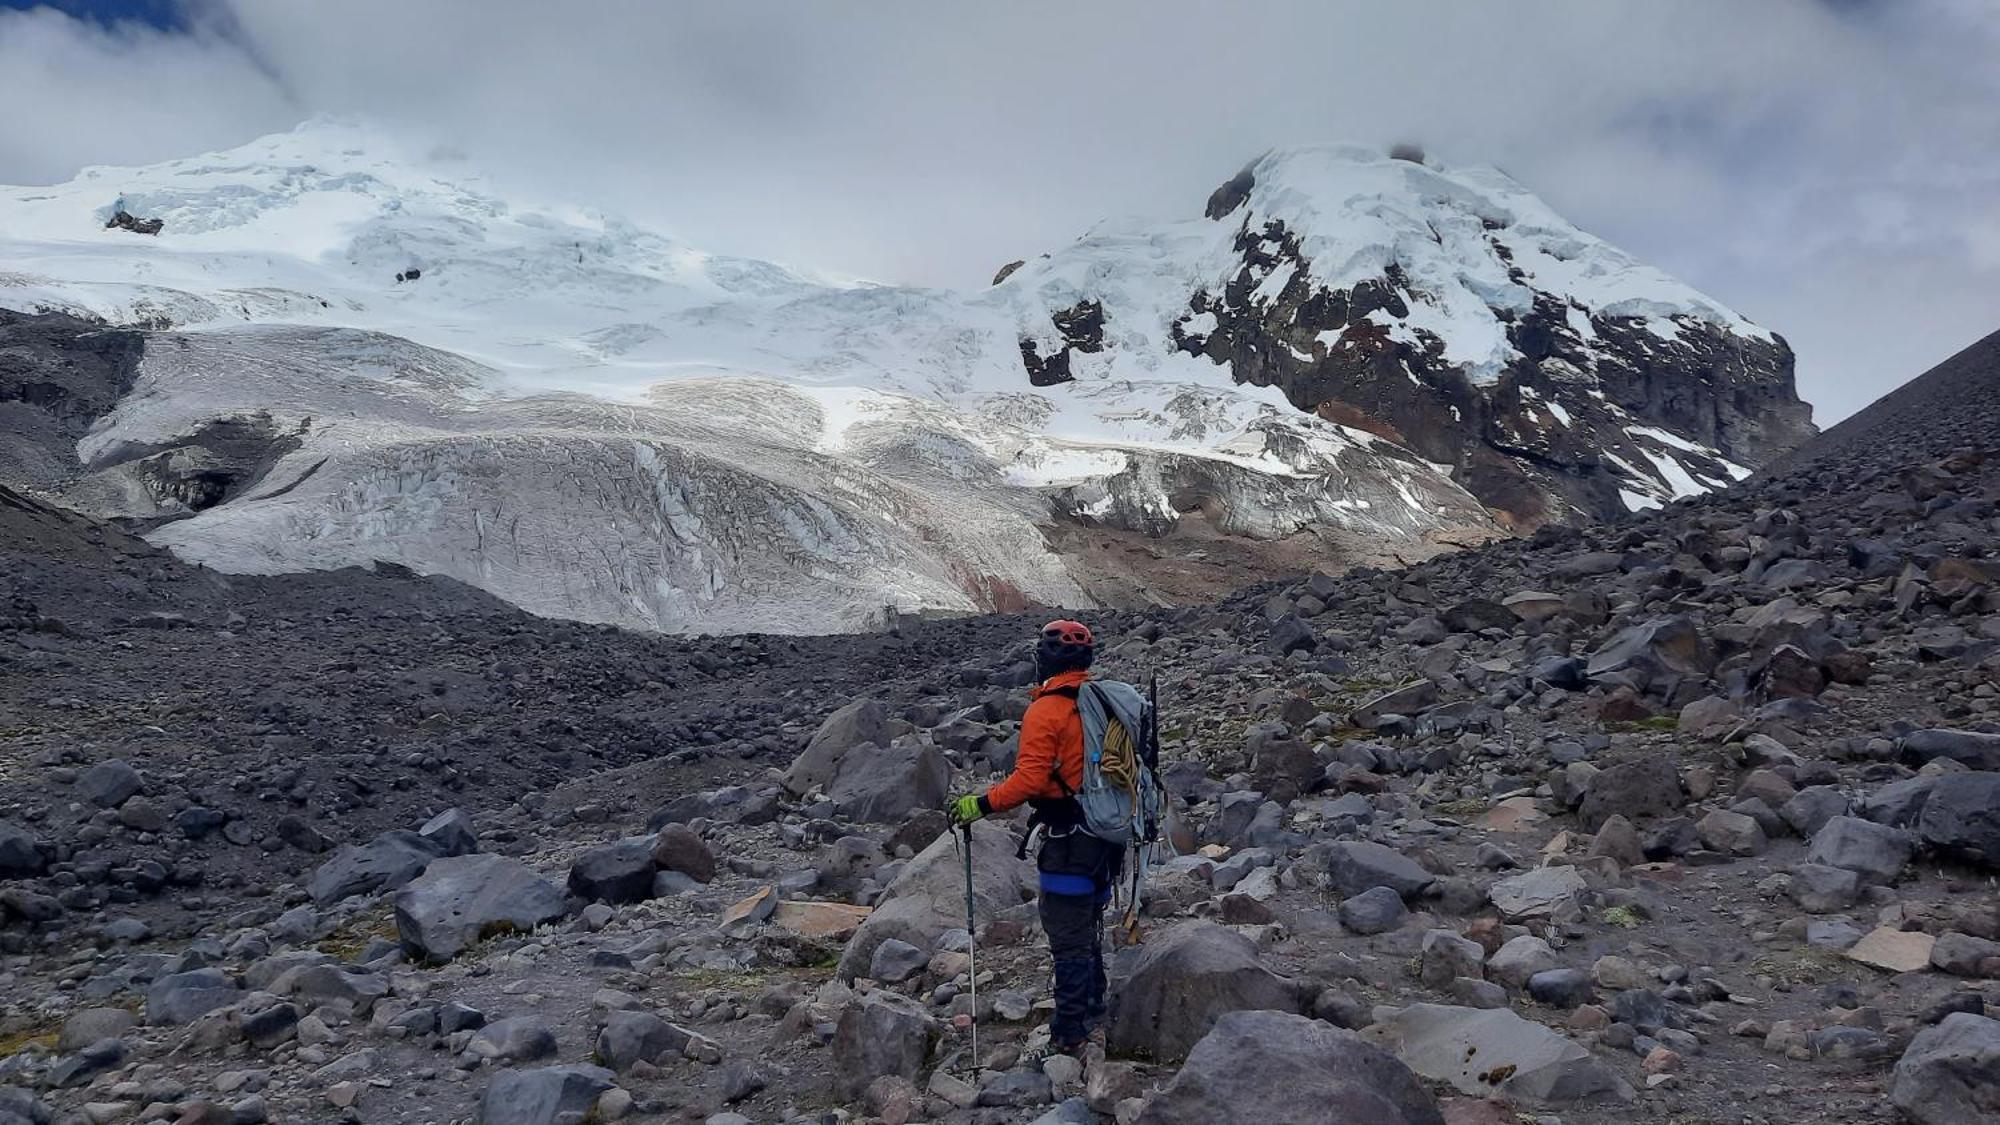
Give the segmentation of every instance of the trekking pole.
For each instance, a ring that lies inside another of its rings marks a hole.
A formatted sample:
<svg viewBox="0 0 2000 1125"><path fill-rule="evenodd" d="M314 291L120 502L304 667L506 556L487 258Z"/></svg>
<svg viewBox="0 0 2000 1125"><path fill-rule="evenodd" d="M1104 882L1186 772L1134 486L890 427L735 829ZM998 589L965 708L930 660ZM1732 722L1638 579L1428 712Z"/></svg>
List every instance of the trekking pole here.
<svg viewBox="0 0 2000 1125"><path fill-rule="evenodd" d="M968 937L968 970L970 981L971 1014L970 1019L972 1060L971 1073L976 1074L979 1068L977 982L975 899L972 860L973 845L971 824L961 825L960 830L963 834L962 852L965 883L965 900Z"/></svg>

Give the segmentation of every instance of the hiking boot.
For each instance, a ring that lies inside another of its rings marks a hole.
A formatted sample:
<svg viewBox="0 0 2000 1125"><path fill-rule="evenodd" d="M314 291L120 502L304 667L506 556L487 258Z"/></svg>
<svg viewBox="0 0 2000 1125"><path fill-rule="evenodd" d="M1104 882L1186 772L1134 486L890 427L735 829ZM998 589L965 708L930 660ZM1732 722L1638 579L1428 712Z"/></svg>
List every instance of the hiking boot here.
<svg viewBox="0 0 2000 1125"><path fill-rule="evenodd" d="M1082 1061L1085 1050L1090 1041L1086 1039L1064 1044L1051 1041L1023 1053L1020 1060L1020 1065L1038 1068L1041 1063L1052 1057L1060 1055L1072 1057Z"/></svg>

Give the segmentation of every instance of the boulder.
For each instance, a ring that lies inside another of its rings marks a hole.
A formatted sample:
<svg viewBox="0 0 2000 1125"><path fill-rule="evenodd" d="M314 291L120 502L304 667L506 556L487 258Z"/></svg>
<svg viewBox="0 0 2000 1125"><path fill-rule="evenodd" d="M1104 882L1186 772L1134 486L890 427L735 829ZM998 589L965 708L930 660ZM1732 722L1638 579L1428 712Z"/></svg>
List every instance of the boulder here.
<svg viewBox="0 0 2000 1125"><path fill-rule="evenodd" d="M434 816L418 829L418 835L438 846L440 856L454 856L470 854L478 851L478 840L469 816L463 809L451 808Z"/></svg>
<svg viewBox="0 0 2000 1125"><path fill-rule="evenodd" d="M1673 758L1663 755L1653 755L1602 768L1592 775L1579 810L1579 816L1586 831L1594 832L1611 816L1618 815L1635 822L1643 817L1667 815L1680 810L1684 800L1678 770Z"/></svg>
<svg viewBox="0 0 2000 1125"><path fill-rule="evenodd" d="M1225 1012L1251 1010L1301 1012L1308 999L1296 983L1261 964L1254 944L1241 934L1210 922L1192 921L1178 924L1143 945L1126 982L1115 992L1108 1030L1108 1047L1113 1053L1170 1062L1184 1057Z"/></svg>
<svg viewBox="0 0 2000 1125"><path fill-rule="evenodd" d="M1595 983L1590 973L1578 968L1554 968L1537 972L1528 978L1525 989L1534 1002L1566 1010L1573 1009L1592 1001L1595 995Z"/></svg>
<svg viewBox="0 0 2000 1125"><path fill-rule="evenodd" d="M1855 901L1860 891L1860 876L1849 869L1810 863L1797 866L1791 874L1788 892L1793 901L1804 911L1811 914L1825 914L1844 910Z"/></svg>
<svg viewBox="0 0 2000 1125"><path fill-rule="evenodd" d="M1943 972L1963 977L2000 977L2000 941L1994 941L1955 931L1948 931L1937 936L1930 955L1930 965Z"/></svg>
<svg viewBox="0 0 2000 1125"><path fill-rule="evenodd" d="M896 727L886 707L877 700L864 698L854 701L836 711L823 722L784 776L783 783L786 790L795 796L802 796L833 781L840 759L857 745L887 746L893 739Z"/></svg>
<svg viewBox="0 0 2000 1125"><path fill-rule="evenodd" d="M64 1053L78 1051L102 1040L120 1038L137 1026L137 1018L129 1009L115 1007L85 1008L73 1013L64 1020L58 1037L57 1050Z"/></svg>
<svg viewBox="0 0 2000 1125"><path fill-rule="evenodd" d="M1940 779L1934 775L1921 775L1885 785L1862 798L1854 811L1867 820L1897 828L1914 829L1929 798Z"/></svg>
<svg viewBox="0 0 2000 1125"><path fill-rule="evenodd" d="M1482 598L1471 598L1452 605L1440 614L1440 618L1449 631L1461 633L1475 633L1490 629L1511 632L1522 619L1507 605Z"/></svg>
<svg viewBox="0 0 2000 1125"><path fill-rule="evenodd" d="M1365 1030L1364 1035L1386 1048L1421 1077L1448 1083L1463 1093L1487 1096L1498 1094L1529 1102L1565 1103L1605 1097L1631 1098L1632 1089L1579 1044L1508 1009L1480 1009L1434 1004L1413 1004Z"/></svg>
<svg viewBox="0 0 2000 1125"><path fill-rule="evenodd" d="M1708 850L1731 856L1748 857L1761 854L1769 844L1757 820L1742 813L1723 810L1714 810L1705 815L1697 824L1697 833Z"/></svg>
<svg viewBox="0 0 2000 1125"><path fill-rule="evenodd" d="M554 1032L539 1016L520 1016L496 1020L483 1026L467 1043L466 1050L477 1058L491 1062L529 1062L553 1056L559 1048Z"/></svg>
<svg viewBox="0 0 2000 1125"><path fill-rule="evenodd" d="M1803 789L1782 804L1778 811L1785 823L1802 838L1810 839L1831 819L1849 812L1847 796L1834 786L1822 785Z"/></svg>
<svg viewBox="0 0 2000 1125"><path fill-rule="evenodd" d="M1446 1125L1435 1100L1406 1066L1359 1036L1298 1015L1272 1011L1240 1011L1224 1013L1190 1051L1184 1064L1162 1091L1145 1104L1136 1125L1214 1125L1219 1122L1277 1123L1308 1120L1376 1125Z"/></svg>
<svg viewBox="0 0 2000 1125"><path fill-rule="evenodd" d="M191 970L160 977L149 986L146 996L146 1019L149 1024L176 1026L185 1024L210 1011L235 1003L245 994L219 969L211 967Z"/></svg>
<svg viewBox="0 0 2000 1125"><path fill-rule="evenodd" d="M1480 981L1484 979L1485 950L1479 943L1444 929L1432 929L1423 934L1418 961L1420 981L1433 988L1444 988L1461 979Z"/></svg>
<svg viewBox="0 0 2000 1125"><path fill-rule="evenodd" d="M707 883L713 879L716 867L715 858L711 850L701 837L683 824L669 823L659 829L652 851L652 858L655 865L662 870L679 872L698 882Z"/></svg>
<svg viewBox="0 0 2000 1125"><path fill-rule="evenodd" d="M1936 938L1929 934L1915 931L1902 931L1890 926L1880 926L1863 936L1844 952L1850 959L1895 973L1915 972L1929 967Z"/></svg>
<svg viewBox="0 0 2000 1125"><path fill-rule="evenodd" d="M1287 614L1272 624L1266 646L1274 655L1284 656L1296 651L1312 652L1318 647L1319 639L1311 624L1296 614Z"/></svg>
<svg viewBox="0 0 2000 1125"><path fill-rule="evenodd" d="M933 948L938 938L947 931L966 926L962 859L958 850L962 839L958 833L943 833L905 864L845 945L837 970L840 979L849 981L868 972L875 948L886 939L896 938L923 949ZM1034 897L1038 883L1033 864L1017 857L1015 840L1004 824L989 820L974 824L972 831L976 916L981 924Z"/></svg>
<svg viewBox="0 0 2000 1125"><path fill-rule="evenodd" d="M1372 698L1351 713L1350 722L1356 727L1372 730L1380 727L1389 715L1413 716L1437 704L1439 692L1436 684L1427 679L1411 683Z"/></svg>
<svg viewBox="0 0 2000 1125"><path fill-rule="evenodd" d="M1590 655L1585 674L1594 682L1631 687L1635 691L1669 698L1683 681L1706 679L1716 666L1716 655L1690 618L1680 615L1658 618L1622 630Z"/></svg>
<svg viewBox="0 0 2000 1125"><path fill-rule="evenodd" d="M1951 856L1992 869L2000 869L2000 772L1962 773L1935 787L1925 802L1917 824L1917 832L1926 843Z"/></svg>
<svg viewBox="0 0 2000 1125"><path fill-rule="evenodd" d="M920 1003L899 994L879 989L863 994L841 1013L830 1044L836 1091L847 1100L859 1099L876 1079L892 1075L914 1082L923 1065L937 1031L935 1022Z"/></svg>
<svg viewBox="0 0 2000 1125"><path fill-rule="evenodd" d="M509 1069L498 1072L489 1083L481 1099L474 1125L574 1125L590 1117L599 1098L614 1087L614 1074L598 1066L566 1065L529 1069Z"/></svg>
<svg viewBox="0 0 2000 1125"><path fill-rule="evenodd" d="M1529 980L1537 974L1559 967L1560 959L1551 946L1542 938L1525 934L1509 940L1487 960L1485 970L1488 978L1517 990L1525 988Z"/></svg>
<svg viewBox="0 0 2000 1125"><path fill-rule="evenodd" d="M1536 623L1545 621L1563 612L1565 603L1562 596L1554 593L1536 590L1523 590L1503 598L1500 604L1507 609L1512 616L1525 623Z"/></svg>
<svg viewBox="0 0 2000 1125"><path fill-rule="evenodd" d="M923 971L931 957L926 950L892 937L878 945L872 955L868 975L872 979L886 983L900 983Z"/></svg>
<svg viewBox="0 0 2000 1125"><path fill-rule="evenodd" d="M888 747L864 744L851 748L840 758L826 793L840 818L857 823L898 823L915 809L931 809L942 805L948 793L951 766L938 747L904 741Z"/></svg>
<svg viewBox="0 0 2000 1125"><path fill-rule="evenodd" d="M438 859L422 875L396 893L393 913L401 945L413 958L442 963L486 937L501 933L526 931L566 915L563 891L520 861L497 855L478 854Z"/></svg>
<svg viewBox="0 0 2000 1125"><path fill-rule="evenodd" d="M1582 899L1588 883L1574 866L1540 868L1496 882L1488 891L1491 902L1509 920L1543 918L1559 922L1574 921L1582 916Z"/></svg>
<svg viewBox="0 0 2000 1125"><path fill-rule="evenodd" d="M51 851L45 842L17 824L0 821L0 877L31 877L41 875L48 866Z"/></svg>
<svg viewBox="0 0 2000 1125"><path fill-rule="evenodd" d="M1828 820L1812 838L1807 857L1809 863L1840 868L1854 872L1868 882L1891 883L1899 876L1912 855L1915 841L1904 831L1852 817L1839 816Z"/></svg>
<svg viewBox="0 0 2000 1125"><path fill-rule="evenodd" d="M622 1075L641 1062L657 1066L679 1054L691 1037L688 1032L651 1013L631 1010L615 1010L609 1013L595 1041L595 1055L600 1062Z"/></svg>
<svg viewBox="0 0 2000 1125"><path fill-rule="evenodd" d="M1900 740L1898 747L1904 757L1919 764L1942 758L1955 761L1974 771L2000 772L2000 733L1991 733L1942 729L1916 731Z"/></svg>
<svg viewBox="0 0 2000 1125"><path fill-rule="evenodd" d="M632 903L650 899L656 867L654 857L654 840L650 837L628 837L585 850L572 864L567 879L568 889L586 901L614 903Z"/></svg>
<svg viewBox="0 0 2000 1125"><path fill-rule="evenodd" d="M1400 852L1380 844L1366 841L1337 841L1314 850L1324 867L1331 889L1343 897L1352 897L1376 887L1388 887L1407 900L1420 894L1436 881L1437 877Z"/></svg>
<svg viewBox="0 0 2000 1125"><path fill-rule="evenodd" d="M1955 1012L1917 1034L1894 1068L1889 1100L1917 1125L1993 1125L2000 1120L2000 1021L1968 1012Z"/></svg>
<svg viewBox="0 0 2000 1125"><path fill-rule="evenodd" d="M1355 933L1369 935L1389 932L1401 927L1409 914L1400 894L1389 886L1377 886L1343 900L1338 906L1338 917L1343 927Z"/></svg>
<svg viewBox="0 0 2000 1125"><path fill-rule="evenodd" d="M115 808L142 791L144 786L141 776L131 764L121 759L111 759L94 764L82 771L76 778L75 787L80 798L101 808Z"/></svg>
<svg viewBox="0 0 2000 1125"><path fill-rule="evenodd" d="M344 845L315 870L306 888L316 905L325 907L349 897L400 888L416 878L434 861L443 855L443 845L438 841L409 831L391 831L380 835L365 845Z"/></svg>

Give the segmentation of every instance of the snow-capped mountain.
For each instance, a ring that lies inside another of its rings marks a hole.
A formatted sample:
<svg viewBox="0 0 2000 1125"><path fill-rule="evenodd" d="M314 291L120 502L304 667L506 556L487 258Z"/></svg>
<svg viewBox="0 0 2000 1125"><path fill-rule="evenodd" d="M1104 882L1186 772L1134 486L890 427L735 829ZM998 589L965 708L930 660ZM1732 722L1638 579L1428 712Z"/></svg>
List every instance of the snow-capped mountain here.
<svg viewBox="0 0 2000 1125"><path fill-rule="evenodd" d="M896 612L965 611L1173 592L1151 572L1240 581L1259 568L1417 557L1576 510L1601 515L1607 494L1644 506L1722 482L1795 440L1805 426L1781 340L1569 226L1498 172L1437 169L1343 147L1270 154L1222 189L1202 219L1105 227L972 293L868 285L700 251L609 216L503 199L468 167L404 151L363 125L320 120L237 149L143 168L94 168L55 188L0 188L0 308L72 314L145 333L129 390L77 442L74 472L34 483L81 508L148 521L152 539L226 571L273 571L386 561L465 579L540 613L671 630L813 631L864 627Z"/></svg>

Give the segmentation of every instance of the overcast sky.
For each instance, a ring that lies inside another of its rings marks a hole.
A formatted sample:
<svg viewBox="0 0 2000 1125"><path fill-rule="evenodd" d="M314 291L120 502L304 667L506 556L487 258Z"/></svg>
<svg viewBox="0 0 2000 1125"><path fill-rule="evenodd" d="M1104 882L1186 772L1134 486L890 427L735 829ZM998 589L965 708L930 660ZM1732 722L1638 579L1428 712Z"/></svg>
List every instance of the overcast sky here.
<svg viewBox="0 0 2000 1125"><path fill-rule="evenodd" d="M66 0L60 7L0 1L0 183L56 183L88 163L142 163L233 145L323 111L363 115L420 142L452 146L518 191L618 210L705 248L900 282L981 286L1001 263L1065 242L1108 215L1196 215L1209 191L1264 148L1315 141L1418 142L1446 163L1498 163L1579 224L1672 271L1790 338L1799 353L1799 385L1826 425L2000 324L2000 0L1547 0L1215 2L1164 0L806 3L552 3L547 0Z"/></svg>

